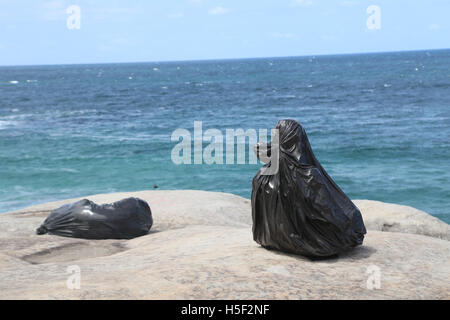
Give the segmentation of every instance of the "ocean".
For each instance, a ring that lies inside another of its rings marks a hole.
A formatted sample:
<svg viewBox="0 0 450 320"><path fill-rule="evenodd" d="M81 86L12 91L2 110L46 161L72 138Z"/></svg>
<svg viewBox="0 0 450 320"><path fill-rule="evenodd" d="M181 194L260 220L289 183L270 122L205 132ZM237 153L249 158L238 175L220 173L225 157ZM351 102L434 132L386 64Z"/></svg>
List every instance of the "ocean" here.
<svg viewBox="0 0 450 320"><path fill-rule="evenodd" d="M273 128L279 119L292 118L300 122L306 130L316 156L333 179L353 199L368 199L413 206L450 223L450 50L321 56L180 62L0 67L0 213L46 202L94 194L151 189L156 185L161 189L193 189L226 192L249 198L251 193L251 181L261 164L187 164L175 165L170 157L176 142L171 141L172 132L180 127L193 133L194 121L202 121L203 130L212 129L268 129Z"/></svg>

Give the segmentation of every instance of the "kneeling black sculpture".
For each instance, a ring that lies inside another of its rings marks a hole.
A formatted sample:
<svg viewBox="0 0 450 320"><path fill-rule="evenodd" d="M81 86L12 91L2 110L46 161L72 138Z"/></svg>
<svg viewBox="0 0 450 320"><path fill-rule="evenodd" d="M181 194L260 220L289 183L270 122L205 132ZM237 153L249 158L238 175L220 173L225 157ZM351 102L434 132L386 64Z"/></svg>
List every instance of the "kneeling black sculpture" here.
<svg viewBox="0 0 450 320"><path fill-rule="evenodd" d="M143 200L136 198L128 198L111 204L98 205L91 201L86 199L70 204L61 207L51 212L42 225L35 232L40 235L48 233L49 234L68 237L88 239L130 239L147 234L153 223L152 214L149 205Z"/></svg>
<svg viewBox="0 0 450 320"><path fill-rule="evenodd" d="M256 242L266 248L302 255L314 258L333 256L358 245L362 244L366 231L360 211L328 175L316 158L313 153L305 131L301 125L294 120L282 120L277 123L279 146L279 162L278 171L271 175L264 175L263 170L268 168L272 163L266 163L253 179L252 190L252 200L253 236ZM259 159L264 148L268 154L275 146L258 144L257 153Z"/></svg>

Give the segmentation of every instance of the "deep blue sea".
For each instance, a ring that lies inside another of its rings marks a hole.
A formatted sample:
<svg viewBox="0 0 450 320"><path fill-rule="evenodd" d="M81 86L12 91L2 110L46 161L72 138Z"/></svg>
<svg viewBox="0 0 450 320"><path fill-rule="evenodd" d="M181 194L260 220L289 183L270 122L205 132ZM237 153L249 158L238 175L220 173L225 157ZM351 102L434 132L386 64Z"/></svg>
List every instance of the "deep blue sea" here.
<svg viewBox="0 0 450 320"><path fill-rule="evenodd" d="M162 189L196 189L227 192L250 198L251 181L260 165L175 165L171 160L171 150L177 144L169 139L176 128L184 128L192 132L194 121L203 121L203 130L214 128L219 130L243 128L271 129L279 119L290 118L298 120L305 128L316 156L330 175L352 199L369 199L414 206L450 223L450 50L347 55L183 62L9 67L0 67L0 213L50 201L93 194L150 189L156 184Z"/></svg>

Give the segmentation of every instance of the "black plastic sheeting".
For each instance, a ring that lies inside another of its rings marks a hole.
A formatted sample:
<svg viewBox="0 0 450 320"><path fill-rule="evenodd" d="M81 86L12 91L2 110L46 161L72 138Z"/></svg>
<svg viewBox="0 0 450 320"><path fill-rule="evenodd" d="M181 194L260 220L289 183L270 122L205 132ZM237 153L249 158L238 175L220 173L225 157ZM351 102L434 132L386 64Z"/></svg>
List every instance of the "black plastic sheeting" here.
<svg viewBox="0 0 450 320"><path fill-rule="evenodd" d="M91 201L86 199L70 204L61 207L51 212L42 225L36 231L37 234L49 234L67 237L90 239L130 239L144 235L148 233L153 223L152 214L149 205L143 200L136 198L128 198L111 204L98 205Z"/></svg>
<svg viewBox="0 0 450 320"><path fill-rule="evenodd" d="M279 142L279 171L272 175L262 175L262 170L270 166L270 162L266 163L253 179L252 190L252 200L253 236L256 242L267 249L273 249L315 258L333 256L358 245L362 244L366 231L360 211L328 175L314 155L305 131L301 125L295 120L282 120L277 123ZM260 144L257 153L260 160L264 152L273 153L275 146Z"/></svg>

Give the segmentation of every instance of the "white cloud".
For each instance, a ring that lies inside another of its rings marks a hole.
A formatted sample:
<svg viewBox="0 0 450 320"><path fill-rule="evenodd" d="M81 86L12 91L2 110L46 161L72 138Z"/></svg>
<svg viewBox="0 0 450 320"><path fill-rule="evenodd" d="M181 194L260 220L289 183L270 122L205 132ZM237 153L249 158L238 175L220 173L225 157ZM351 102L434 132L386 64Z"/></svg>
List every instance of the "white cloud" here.
<svg viewBox="0 0 450 320"><path fill-rule="evenodd" d="M429 25L428 29L432 31L438 30L440 28L439 25L434 23L434 24Z"/></svg>
<svg viewBox="0 0 450 320"><path fill-rule="evenodd" d="M295 38L296 36L295 34L291 33L286 33L272 32L271 34L270 32L270 36L276 38L281 38L288 39Z"/></svg>
<svg viewBox="0 0 450 320"><path fill-rule="evenodd" d="M223 7L219 6L209 10L209 14L212 15L220 15L229 13L231 11L227 8L225 8Z"/></svg>
<svg viewBox="0 0 450 320"><path fill-rule="evenodd" d="M291 5L293 7L300 7L298 6L306 7L310 6L314 3L310 0L292 0Z"/></svg>

